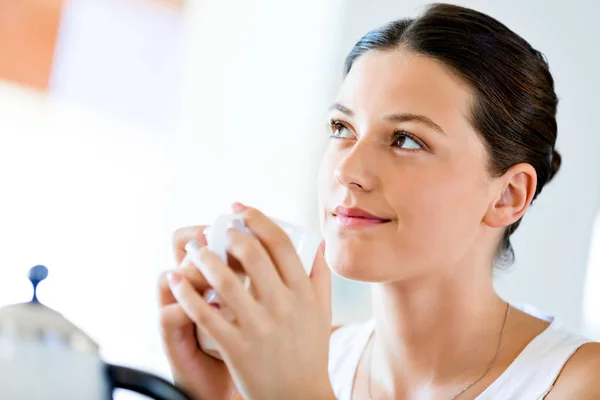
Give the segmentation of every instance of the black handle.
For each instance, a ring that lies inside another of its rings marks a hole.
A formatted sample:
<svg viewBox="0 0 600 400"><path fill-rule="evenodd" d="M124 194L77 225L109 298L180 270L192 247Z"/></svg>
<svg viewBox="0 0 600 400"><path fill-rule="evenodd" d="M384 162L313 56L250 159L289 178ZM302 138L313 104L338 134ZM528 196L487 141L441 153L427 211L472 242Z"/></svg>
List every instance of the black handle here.
<svg viewBox="0 0 600 400"><path fill-rule="evenodd" d="M107 364L107 373L113 388L125 389L142 394L156 400L193 400L189 396L166 380L151 374L131 368L115 365Z"/></svg>

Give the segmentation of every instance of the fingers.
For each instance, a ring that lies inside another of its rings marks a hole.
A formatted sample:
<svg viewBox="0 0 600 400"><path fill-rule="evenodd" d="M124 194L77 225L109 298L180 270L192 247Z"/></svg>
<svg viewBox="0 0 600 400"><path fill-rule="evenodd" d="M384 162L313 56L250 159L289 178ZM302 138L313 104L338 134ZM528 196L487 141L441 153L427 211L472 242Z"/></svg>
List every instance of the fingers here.
<svg viewBox="0 0 600 400"><path fill-rule="evenodd" d="M256 237L250 234L234 229L229 229L227 233L228 237L228 252L236 259L240 261L252 283L252 287L258 299L269 303L278 298L281 291L284 287L279 276L277 269L273 264L268 253Z"/></svg>
<svg viewBox="0 0 600 400"><path fill-rule="evenodd" d="M158 286L158 290L159 306L163 307L170 304L176 303L176 300L171 291L168 281L168 274L172 271L165 271L160 274Z"/></svg>
<svg viewBox="0 0 600 400"><path fill-rule="evenodd" d="M179 303L174 303L161 308L160 311L160 325L163 347L173 366L183 361L183 365L187 364L182 360L189 360L197 356L199 352L194 323L187 315Z"/></svg>
<svg viewBox="0 0 600 400"><path fill-rule="evenodd" d="M206 246L206 239L203 232L206 227L207 226L201 225L197 226L193 226L181 228L176 230L173 235L173 245L175 256L176 262L178 265L181 264L186 254L185 245L191 240L197 240L201 246Z"/></svg>
<svg viewBox="0 0 600 400"><path fill-rule="evenodd" d="M206 226L200 225L181 228L176 230L173 235L173 244L176 261L179 266L181 273L199 290L205 290L208 286L206 281L202 275L190 261L185 248L186 244L194 239L200 246L206 246L206 239L203 232ZM160 275L158 288L159 294L159 304L162 306L173 303L176 301L172 294L168 284L167 278L168 270Z"/></svg>
<svg viewBox="0 0 600 400"><path fill-rule="evenodd" d="M191 329L193 329L192 321L190 318L185 312L179 303L175 302L160 309L160 325L162 330L163 336L166 341L179 341L181 336L181 328L185 328L187 325Z"/></svg>
<svg viewBox="0 0 600 400"><path fill-rule="evenodd" d="M256 209L248 207L242 214L246 225L263 245L277 269L284 284L292 289L308 288L309 282L297 254L292 242L284 230L263 213Z"/></svg>
<svg viewBox="0 0 600 400"><path fill-rule="evenodd" d="M189 260L189 257L185 257L180 267L176 271L181 275L185 277L195 289L197 292L202 293L211 287L197 267ZM176 302L168 282L168 274L174 271L164 271L159 278L159 306L165 306Z"/></svg>
<svg viewBox="0 0 600 400"><path fill-rule="evenodd" d="M178 273L186 278L199 293L203 293L204 291L210 288L210 285L202 273L198 268L192 261L190 255L187 255L180 267L176 269Z"/></svg>
<svg viewBox="0 0 600 400"><path fill-rule="evenodd" d="M176 272L169 273L169 284L178 304L188 317L202 330L218 342L228 346L238 338L239 333L235 326L224 319L222 315L205 301L197 292L187 279ZM173 311L171 317L173 323L181 322L178 312Z"/></svg>
<svg viewBox="0 0 600 400"><path fill-rule="evenodd" d="M236 273L226 264L222 262L220 258L205 247L200 248L192 246L188 246L188 255L190 259L199 270L208 283L217 293L222 302L231 309L236 320L242 325L252 325L256 322L256 317L262 311L258 304L248 291Z"/></svg>

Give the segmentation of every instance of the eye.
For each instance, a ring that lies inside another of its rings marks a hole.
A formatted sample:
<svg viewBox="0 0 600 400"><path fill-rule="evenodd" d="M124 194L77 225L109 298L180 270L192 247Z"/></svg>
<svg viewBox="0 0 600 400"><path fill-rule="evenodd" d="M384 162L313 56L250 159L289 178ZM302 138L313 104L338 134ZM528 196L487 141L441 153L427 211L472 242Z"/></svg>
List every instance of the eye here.
<svg viewBox="0 0 600 400"><path fill-rule="evenodd" d="M402 150L413 151L419 150L424 148L424 147L417 138L414 137L406 131L394 132L394 139L393 146L398 148Z"/></svg>
<svg viewBox="0 0 600 400"><path fill-rule="evenodd" d="M330 126L331 133L330 137L338 139L345 138L346 138L352 135L352 133L341 121L332 119L329 123L329 128Z"/></svg>

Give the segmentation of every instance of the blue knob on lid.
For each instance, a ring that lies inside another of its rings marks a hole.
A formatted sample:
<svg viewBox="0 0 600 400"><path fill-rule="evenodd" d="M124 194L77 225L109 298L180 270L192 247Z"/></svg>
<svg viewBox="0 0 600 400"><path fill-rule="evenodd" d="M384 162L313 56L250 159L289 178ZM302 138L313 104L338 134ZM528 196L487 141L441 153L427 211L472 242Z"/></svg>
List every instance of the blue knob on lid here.
<svg viewBox="0 0 600 400"><path fill-rule="evenodd" d="M37 287L40 282L47 278L48 274L48 270L45 266L41 265L36 265L29 270L28 276L33 286L33 296L31 302L34 303L39 303L37 296Z"/></svg>

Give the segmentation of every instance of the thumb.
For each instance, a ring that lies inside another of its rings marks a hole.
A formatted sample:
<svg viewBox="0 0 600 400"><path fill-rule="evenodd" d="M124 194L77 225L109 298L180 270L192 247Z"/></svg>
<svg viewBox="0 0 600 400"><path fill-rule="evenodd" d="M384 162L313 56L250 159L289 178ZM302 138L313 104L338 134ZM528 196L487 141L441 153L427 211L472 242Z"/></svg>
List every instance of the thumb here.
<svg viewBox="0 0 600 400"><path fill-rule="evenodd" d="M313 290L322 309L327 312L327 315L331 315L331 272L325 260L325 241L323 241L317 251L312 270L310 275L310 279L312 284Z"/></svg>

